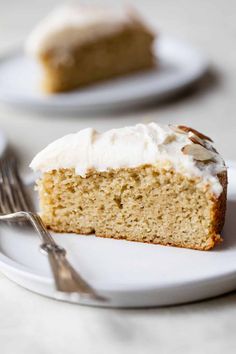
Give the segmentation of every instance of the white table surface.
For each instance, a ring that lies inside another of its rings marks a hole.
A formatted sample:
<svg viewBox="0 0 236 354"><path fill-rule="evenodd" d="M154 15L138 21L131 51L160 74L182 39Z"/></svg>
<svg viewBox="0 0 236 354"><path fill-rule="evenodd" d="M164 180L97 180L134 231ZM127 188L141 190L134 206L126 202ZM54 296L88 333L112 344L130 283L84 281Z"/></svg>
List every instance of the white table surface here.
<svg viewBox="0 0 236 354"><path fill-rule="evenodd" d="M54 301L31 293L19 287L0 275L0 354L70 354L79 353L83 354L150 353L233 353L236 349L236 292L214 299L198 303L166 308L142 310L122 310L81 307ZM78 116L54 117L18 111L0 105L0 128L6 132L12 144L17 148L22 159L22 169L27 172L27 166L33 155L53 139L88 126L93 126L101 130L113 127L118 127L143 121L157 121L161 123L183 123L194 127L207 133L214 139L219 150L226 159L236 159L236 56L235 43L236 23L235 19L236 5L235 0L178 0L132 0L138 6L154 25L163 31L189 41L207 54L213 66L213 73L203 80L196 88L167 103L140 108L136 110L96 116ZM57 0L0 0L0 51L2 52L23 40L36 21L55 4Z"/></svg>

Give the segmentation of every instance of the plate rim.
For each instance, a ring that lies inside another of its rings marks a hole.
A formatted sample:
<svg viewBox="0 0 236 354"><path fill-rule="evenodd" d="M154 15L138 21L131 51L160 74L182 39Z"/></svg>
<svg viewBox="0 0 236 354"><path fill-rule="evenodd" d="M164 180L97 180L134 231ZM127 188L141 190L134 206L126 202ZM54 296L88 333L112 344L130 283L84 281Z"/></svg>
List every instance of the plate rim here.
<svg viewBox="0 0 236 354"><path fill-rule="evenodd" d="M161 287L157 285L139 287L132 285L132 287L126 288L121 288L117 289L113 287L108 289L103 286L95 286L96 290L100 292L108 292L112 294L123 293L130 294L136 292L141 292L146 291L151 292L156 290L182 287L194 285L198 284L202 284L204 282L211 282L217 280L228 278L236 278L236 261L235 264L235 269L226 272L215 274L211 276L204 276L199 279L195 280L188 279L181 282L175 283L166 283ZM45 275L39 274L37 270L33 270L13 260L5 255L0 248L0 271L4 272L4 271L8 272L9 271L34 281L37 281L45 285L53 285L53 278ZM227 168L233 168L236 172L236 160L227 160L226 163ZM166 247L165 245L161 247ZM44 256L42 253L42 257ZM37 235L34 236L37 237ZM235 286L236 289L236 283Z"/></svg>
<svg viewBox="0 0 236 354"><path fill-rule="evenodd" d="M186 72L174 83L169 86L162 88L161 92L156 92L156 90L148 90L137 93L134 96L127 99L123 96L118 99L111 98L109 102L105 102L104 98L101 102L91 101L86 104L67 101L60 102L58 99L59 95L34 98L27 99L27 96L23 96L19 97L0 90L0 102L15 107L26 109L30 111L45 111L49 113L70 112L92 113L96 110L103 111L107 111L128 108L141 105L153 101L157 102L173 95L189 86L200 79L205 74L209 68L209 60L202 52L188 42L166 34L162 34L154 46L154 52L157 53L157 47L161 42L171 42L175 45L181 46L187 49L189 52L194 53L196 58L195 65L192 65L190 72ZM22 45L18 45L11 49L0 55L0 64L9 60L17 56L24 56Z"/></svg>

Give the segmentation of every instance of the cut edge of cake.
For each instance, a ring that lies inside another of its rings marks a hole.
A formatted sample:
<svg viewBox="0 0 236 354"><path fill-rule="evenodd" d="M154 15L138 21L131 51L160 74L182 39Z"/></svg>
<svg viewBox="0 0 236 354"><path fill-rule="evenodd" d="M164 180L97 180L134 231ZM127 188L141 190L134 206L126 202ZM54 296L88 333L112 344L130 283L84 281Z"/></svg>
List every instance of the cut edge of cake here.
<svg viewBox="0 0 236 354"><path fill-rule="evenodd" d="M222 241L220 234L223 226L226 207L226 197L227 175L225 171L219 176L224 192L217 198L211 193L204 191L208 199L209 205L204 199L202 193L193 190L192 201L189 194L188 205L185 203L186 215L191 209L191 204L196 206L189 218L194 217L199 219L197 223L191 222L188 226L188 235L183 229L181 234L175 231L179 224L176 220L180 217L186 218L185 214L180 214L178 208L182 203L171 194L172 202L176 212L172 216L171 209L167 207L165 212L162 208L157 214L154 202L150 207L147 207L148 201L135 185L141 172L151 168L154 174L160 173L163 177L167 171L161 172L149 166L143 166L135 169L120 169L107 172L92 172L85 178L76 175L73 170L68 169L62 170L56 170L45 173L39 182L38 187L41 203L41 215L44 222L50 229L56 232L76 233L86 235L95 233L96 236L134 241L189 248L200 250L207 250L212 248L218 243ZM133 184L121 185L114 194L109 189L99 196L94 191L85 191L94 186L94 178L98 180L107 180L107 184L114 183L116 175L123 174L135 180ZM208 219L209 232L201 235L196 233L198 222L204 223ZM126 188L134 188L134 200L129 196L130 209L126 208L128 203L124 201L128 193L124 194ZM202 198L202 203L194 204L195 195ZM79 192L86 195L86 199L77 197ZM77 188L77 193L72 197L73 190ZM171 225L175 220L175 225L171 228L165 225ZM63 184L58 183L62 177L64 177ZM184 195L187 199L187 193L180 191ZM164 233L159 231L160 229L164 229ZM189 183L186 177L185 184ZM190 185L194 180L189 180ZM70 182L66 183L67 177ZM67 186L64 191L62 187ZM53 182L53 191L51 188ZM196 229L193 228L196 223Z"/></svg>
<svg viewBox="0 0 236 354"><path fill-rule="evenodd" d="M36 164L40 169L39 158L46 164L41 166L42 176L38 184L42 216L43 220L50 229L59 232L72 232L86 234L95 232L97 236L189 248L201 250L209 250L222 240L220 234L224 224L226 207L227 191L227 171L222 159L220 167L213 172L209 168L215 165L214 159L221 159L209 141L208 137L191 128L183 126L171 126L166 136L157 125L151 122L149 131L139 125L142 135L148 134L151 145L154 133L159 134L157 140L163 139L159 150L167 149L170 144L174 145L174 137L178 136L177 144L181 158L191 161L198 166L203 175L191 175L184 174L164 162L154 164L142 163L132 167L124 167L97 169L91 166L79 171L67 166L48 169L47 162L42 155L32 162L32 167L37 169ZM107 140L105 135L93 137L91 141ZM59 151L58 146L51 149L50 163L53 167L52 160L52 151ZM117 130L113 130L109 138L114 139L114 135ZM124 132L121 128L119 140ZM148 143L144 138L142 144ZM129 148L125 147L129 155Z"/></svg>

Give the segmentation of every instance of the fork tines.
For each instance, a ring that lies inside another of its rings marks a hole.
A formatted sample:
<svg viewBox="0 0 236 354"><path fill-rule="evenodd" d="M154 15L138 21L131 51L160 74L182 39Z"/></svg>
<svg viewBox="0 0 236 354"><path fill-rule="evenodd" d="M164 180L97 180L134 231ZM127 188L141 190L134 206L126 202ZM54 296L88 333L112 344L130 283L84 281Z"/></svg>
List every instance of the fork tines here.
<svg viewBox="0 0 236 354"><path fill-rule="evenodd" d="M6 153L0 160L0 212L3 214L13 213L19 211L33 211L33 208L29 199L26 193L24 186L18 173L16 160L11 153Z"/></svg>

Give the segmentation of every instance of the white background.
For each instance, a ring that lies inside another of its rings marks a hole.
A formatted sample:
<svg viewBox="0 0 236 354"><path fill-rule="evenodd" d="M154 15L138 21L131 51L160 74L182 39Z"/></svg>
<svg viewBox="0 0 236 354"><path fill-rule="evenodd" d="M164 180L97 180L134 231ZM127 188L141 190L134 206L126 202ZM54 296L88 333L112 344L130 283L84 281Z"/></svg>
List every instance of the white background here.
<svg viewBox="0 0 236 354"><path fill-rule="evenodd" d="M70 354L79 353L83 354L150 353L233 353L236 348L235 334L236 322L236 293L200 303L160 309L138 310L122 310L87 308L60 303L32 294L12 283L0 274L0 354ZM118 127L143 121L157 121L161 123L181 123L193 126L211 136L215 141L218 149L226 159L235 159L236 149L236 56L235 43L236 23L235 19L236 5L235 0L177 0L129 0L142 11L154 26L162 31L188 41L200 49L209 57L212 64L213 73L207 77L192 90L166 103L127 112L111 113L98 116L78 116L56 117L16 111L12 109L0 106L0 128L4 130L21 155L22 167L27 172L27 166L33 155L53 139L88 126L93 126L101 130L113 127ZM23 40L34 24L58 2L50 0L0 0L0 51L2 52Z"/></svg>

